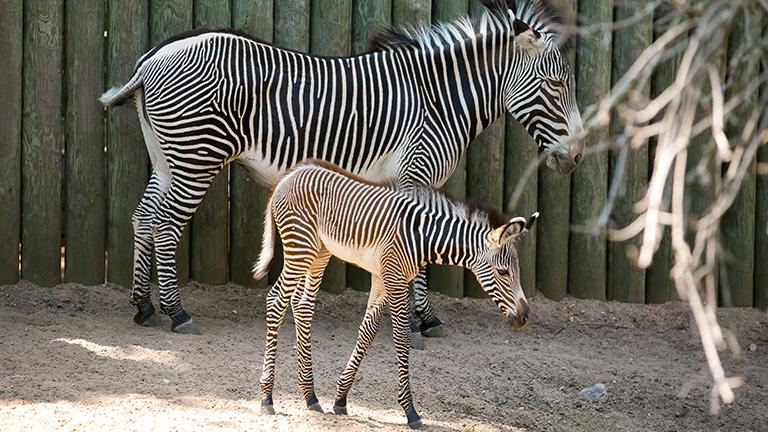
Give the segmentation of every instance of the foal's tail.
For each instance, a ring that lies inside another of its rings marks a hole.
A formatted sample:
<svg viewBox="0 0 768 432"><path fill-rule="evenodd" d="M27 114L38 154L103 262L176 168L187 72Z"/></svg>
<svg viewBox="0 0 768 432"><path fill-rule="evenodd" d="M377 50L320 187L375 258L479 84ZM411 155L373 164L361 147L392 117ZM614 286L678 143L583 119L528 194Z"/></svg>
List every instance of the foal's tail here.
<svg viewBox="0 0 768 432"><path fill-rule="evenodd" d="M100 96L99 100L103 105L108 107L111 106L120 105L128 101L135 92L143 86L143 79L140 73L140 68L138 68L128 82L121 86L117 86L110 89Z"/></svg>
<svg viewBox="0 0 768 432"><path fill-rule="evenodd" d="M265 212L263 236L261 252L257 262L253 265L253 278L256 280L260 280L267 274L274 254L275 232L275 225L272 213L272 199L270 196Z"/></svg>

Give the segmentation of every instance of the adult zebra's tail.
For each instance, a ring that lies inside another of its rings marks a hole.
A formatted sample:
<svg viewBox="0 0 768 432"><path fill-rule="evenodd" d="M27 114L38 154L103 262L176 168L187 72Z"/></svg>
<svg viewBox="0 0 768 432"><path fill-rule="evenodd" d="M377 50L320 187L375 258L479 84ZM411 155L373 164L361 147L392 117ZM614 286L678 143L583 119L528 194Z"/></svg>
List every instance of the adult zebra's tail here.
<svg viewBox="0 0 768 432"><path fill-rule="evenodd" d="M258 261L254 265L252 270L254 279L259 280L265 276L268 272L274 252L275 235L274 231L275 225L272 213L272 198L270 198L265 211L264 225L262 247Z"/></svg>
<svg viewBox="0 0 768 432"><path fill-rule="evenodd" d="M122 104L128 101L135 92L137 90L143 86L143 80L139 69L137 69L129 81L123 85L114 87L102 94L99 100L104 106L113 106Z"/></svg>

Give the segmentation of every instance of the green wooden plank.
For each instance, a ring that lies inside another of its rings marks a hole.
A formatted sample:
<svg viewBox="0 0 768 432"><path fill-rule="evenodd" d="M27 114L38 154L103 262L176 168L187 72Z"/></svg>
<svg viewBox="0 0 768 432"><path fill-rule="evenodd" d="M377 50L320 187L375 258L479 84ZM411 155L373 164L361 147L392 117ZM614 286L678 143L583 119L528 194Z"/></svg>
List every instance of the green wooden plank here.
<svg viewBox="0 0 768 432"><path fill-rule="evenodd" d="M107 193L108 197L107 214L108 265L107 280L127 287L132 285L133 273L133 236L131 216L142 195L148 181L147 165L148 158L136 111L130 106L113 108L107 110ZM132 76L136 60L145 53L148 47L148 13L147 2L142 0L109 1L108 62L108 75L106 88L123 84Z"/></svg>
<svg viewBox="0 0 768 432"><path fill-rule="evenodd" d="M768 309L768 266L763 264L768 262L768 146L764 145L758 150L757 163L759 168L756 183L756 210L755 233L755 254L754 295L754 305L763 310ZM768 97L768 85L764 83L760 90L760 104L767 105ZM763 29L762 33L764 40L768 35L768 13L763 11L762 16ZM764 74L768 69L768 61L764 58L760 74Z"/></svg>
<svg viewBox="0 0 768 432"><path fill-rule="evenodd" d="M645 303L645 270L637 268L628 255L639 247L640 240L638 236L625 242L608 242L608 269L607 273L608 299L626 302ZM624 227L636 217L632 206L644 196L647 184L648 158L648 150L646 145L636 150L631 150L627 158L623 183L623 195L616 200L611 222L614 227ZM614 83L620 79L646 47L651 43L653 35L653 18L650 16L640 19L636 24L614 33L612 79ZM616 2L613 19L618 22L637 15L637 5L625 2ZM623 127L621 120L614 115L611 128L613 133L619 133ZM611 173L616 169L617 154L613 153L610 157ZM644 90L648 96L650 88Z"/></svg>
<svg viewBox="0 0 768 432"><path fill-rule="evenodd" d="M0 26L3 30L0 34L0 75L0 104L3 108L3 113L0 117L0 146L3 150L0 154L0 217L0 285L16 283L19 278L19 250L21 226L21 144L22 110L23 21L23 0L2 0L0 4Z"/></svg>
<svg viewBox="0 0 768 432"><path fill-rule="evenodd" d="M464 269L460 267L429 265L428 270L428 286L430 291L436 291L452 297L461 298L464 294ZM432 22L446 22L468 14L468 0L457 0L455 1L435 1L432 8ZM462 157L454 172L441 188L456 199L464 199L466 195L466 157Z"/></svg>
<svg viewBox="0 0 768 432"><path fill-rule="evenodd" d="M228 186L229 168L225 166L212 184L196 212L191 222L191 252L190 277L200 282L211 284L225 284L228 280L229 228L228 199ZM219 0L194 0L194 27L199 28L218 28L231 26L231 13L229 1Z"/></svg>
<svg viewBox="0 0 768 432"><path fill-rule="evenodd" d="M606 295L606 238L602 232L588 233L574 232L570 234L568 266L568 293L576 297L604 300ZM578 39L577 45L576 74L577 100L580 107L585 108L597 102L611 90L611 35L595 34ZM608 154L601 152L585 158L572 177L571 194L571 224L589 226L599 214L605 205L608 187ZM581 24L585 26L598 23L611 23L613 14L613 1L596 2L580 0L578 5ZM594 145L608 137L607 127L594 132L587 143L588 147Z"/></svg>
<svg viewBox="0 0 768 432"><path fill-rule="evenodd" d="M538 158L538 148L532 137L527 132L511 115L506 114L506 125L504 175L504 211L509 216L521 216L528 217L538 210L537 203L537 197L538 177L535 173L526 179L522 179L530 163ZM536 293L536 266L537 226L532 233L520 240L516 244L519 260L521 282L526 296L531 297ZM513 195L521 181L526 182L517 201L513 201Z"/></svg>
<svg viewBox="0 0 768 432"><path fill-rule="evenodd" d="M310 49L310 0L281 0L275 3L274 14L274 40L275 44L281 47L303 52L308 52ZM315 2L318 6L322 6L319 3Z"/></svg>
<svg viewBox="0 0 768 432"><path fill-rule="evenodd" d="M568 278L570 205L570 176L563 175L548 168L540 167L538 174L538 209L541 213L541 219L537 223L536 278L537 290L549 298L558 300L564 297L567 291ZM560 10L567 11L573 7L565 0L558 0L551 3ZM569 60L572 66L574 63L574 57L573 52ZM571 17L570 13L566 15L567 19Z"/></svg>
<svg viewBox="0 0 768 432"><path fill-rule="evenodd" d="M370 0L364 1L358 0L353 3L352 22L352 54L359 54L367 52L368 48L368 40L371 33L378 28L390 25L391 21L391 0ZM364 291L368 291L370 287L370 273L362 269L352 265L346 265L346 285L353 289Z"/></svg>
<svg viewBox="0 0 768 432"><path fill-rule="evenodd" d="M679 298L671 274L674 257L671 245L671 230L668 226L663 228L662 237L658 249L654 255L652 263L646 271L646 303L662 303ZM653 73L651 85L651 96L656 97L673 83L677 73L677 69L683 54L680 54L659 65ZM666 29L659 26L657 21L669 13L671 6L665 6L656 11L654 21L654 40L662 35ZM655 160L656 140L652 139L650 145L649 161L651 166L649 172L653 167L653 161ZM671 197L671 181L667 181L664 192L665 197Z"/></svg>
<svg viewBox="0 0 768 432"><path fill-rule="evenodd" d="M263 218L269 193L266 187L251 179L242 167L234 165L230 169L230 279L240 285L263 287L267 286L269 281L266 277L259 281L253 281L251 270L253 264L256 260L262 243L263 229ZM233 16L232 21L234 26L268 42L273 40L273 0L233 0L232 8ZM274 257L272 264L273 268L280 266L280 258Z"/></svg>
<svg viewBox="0 0 768 432"><path fill-rule="evenodd" d="M193 28L193 0L150 0L150 42L153 46L176 34ZM191 226L188 224L183 233L176 252L176 263L177 279L179 286L185 285L190 277L190 248Z"/></svg>
<svg viewBox="0 0 768 432"><path fill-rule="evenodd" d="M503 118L494 123L484 131L471 143L466 155L466 192L468 197L479 204L497 209L502 209L504 189L505 131ZM478 283L474 274L466 269L464 281L464 295L470 297L483 297L487 296Z"/></svg>
<svg viewBox="0 0 768 432"><path fill-rule="evenodd" d="M311 52L318 55L342 56L351 54L352 0L327 0L323 2L312 1L311 16ZM324 274L321 289L331 292L341 292L347 287L345 264L333 257L327 267Z"/></svg>
<svg viewBox="0 0 768 432"><path fill-rule="evenodd" d="M62 93L61 78L63 43L63 0L34 0L25 2L24 14L23 97L22 155L22 278L41 285L50 286L59 283L61 278L61 195L62 143L61 107Z"/></svg>
<svg viewBox="0 0 768 432"><path fill-rule="evenodd" d="M103 0L84 0L66 3L66 117L65 130L66 168L65 281L89 284L99 284L105 281L105 254L106 218L105 156L103 148L104 110L98 99L103 88L103 71L104 63L103 54L105 13Z"/></svg>
<svg viewBox="0 0 768 432"><path fill-rule="evenodd" d="M430 24L432 13L432 0L393 0L392 5L392 21L394 25L401 26L405 25L418 27Z"/></svg>
<svg viewBox="0 0 768 432"><path fill-rule="evenodd" d="M737 195L732 205L724 215L721 222L722 244L727 255L723 261L724 272L721 284L720 295L724 306L752 306L754 298L755 238L756 161L752 160ZM742 45L748 43L748 35L759 39L761 35L760 20L753 15L748 18L741 14L735 22L730 34L728 45L729 62L734 61L734 57L743 55L738 52L743 49ZM746 147L747 143L741 141L741 135L758 102L758 95L755 91L752 96L742 103L732 116L728 120L725 131L733 145ZM759 65L758 59L751 58L736 69L729 70L728 74L737 74L735 80L746 81L758 77ZM759 7L755 7L754 12L758 12ZM726 92L726 101L730 97Z"/></svg>

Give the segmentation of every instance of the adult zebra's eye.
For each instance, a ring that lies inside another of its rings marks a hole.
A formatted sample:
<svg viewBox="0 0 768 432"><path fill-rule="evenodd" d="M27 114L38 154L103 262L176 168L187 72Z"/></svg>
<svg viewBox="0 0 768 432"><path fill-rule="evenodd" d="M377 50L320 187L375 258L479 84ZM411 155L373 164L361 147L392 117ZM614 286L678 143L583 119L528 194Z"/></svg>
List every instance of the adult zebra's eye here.
<svg viewBox="0 0 768 432"><path fill-rule="evenodd" d="M509 275L509 271L507 269L503 269L499 268L500 269L497 269L498 274L502 276L506 276Z"/></svg>
<svg viewBox="0 0 768 432"><path fill-rule="evenodd" d="M551 86L555 88L560 88L564 87L564 82L560 80L554 79L549 79L548 81Z"/></svg>

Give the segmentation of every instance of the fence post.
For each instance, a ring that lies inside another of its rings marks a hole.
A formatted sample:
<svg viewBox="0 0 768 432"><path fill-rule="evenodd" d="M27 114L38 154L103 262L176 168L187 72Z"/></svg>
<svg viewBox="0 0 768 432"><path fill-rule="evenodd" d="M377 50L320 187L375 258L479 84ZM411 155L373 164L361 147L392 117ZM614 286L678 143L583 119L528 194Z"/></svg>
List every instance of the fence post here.
<svg viewBox="0 0 768 432"><path fill-rule="evenodd" d="M327 0L323 2L313 1L311 9L311 38L310 38L312 54L335 56L345 56L351 53L352 0ZM326 269L321 285L322 289L331 292L341 292L347 287L345 264L333 256Z"/></svg>
<svg viewBox="0 0 768 432"><path fill-rule="evenodd" d="M570 236L568 281L569 293L576 297L605 300L606 296L606 239L604 233L597 231L593 233L572 232ZM580 109L584 111L586 107L596 103L611 90L611 33L595 33L578 38L576 66L576 78L577 98ZM608 155L604 151L586 157L572 176L571 203L571 224L588 227L597 217L605 206L608 188ZM613 0L608 0L599 2L580 0L578 5L580 24L585 26L600 23L611 23L613 16ZM594 132L587 143L587 147L596 145L608 137L608 128L604 127Z"/></svg>
<svg viewBox="0 0 768 432"><path fill-rule="evenodd" d="M98 99L103 88L105 5L103 0L84 0L66 3L66 114L65 130L66 178L65 281L89 284L99 284L104 282L105 256L106 213L104 204L106 193L104 181L105 169L105 158L103 147L104 110Z"/></svg>
<svg viewBox="0 0 768 432"><path fill-rule="evenodd" d="M63 0L37 0L25 2L24 12L23 97L22 156L22 227L21 234L23 247L22 256L22 278L40 285L51 286L60 282L61 240L61 194L62 148L61 99L62 93L60 72L62 68Z"/></svg>
<svg viewBox="0 0 768 432"><path fill-rule="evenodd" d="M229 167L225 166L216 177L204 197L190 223L191 238L190 243L190 277L197 281L210 284L225 284L228 280L229 236L228 187ZM229 1L213 0L194 0L194 28L218 28L231 26L231 11ZM258 213L252 217L258 218Z"/></svg>
<svg viewBox="0 0 768 432"><path fill-rule="evenodd" d="M768 309L768 266L764 265L768 262L768 146L764 145L758 150L757 163L759 168L757 172L756 195L755 250L755 264L754 286L755 294L754 305L761 309ZM764 39L768 34L768 12L762 11L762 32ZM768 85L764 83L761 87L759 101L766 101L768 97ZM764 62L761 74L767 71Z"/></svg>
<svg viewBox="0 0 768 432"><path fill-rule="evenodd" d="M0 6L0 42L0 78L0 104L3 108L3 115L0 115L0 143L4 143L0 161L0 203L0 246L0 285L16 283L19 278L19 251L21 224L21 153L22 103L23 22L23 0L2 0Z"/></svg>
<svg viewBox="0 0 768 432"><path fill-rule="evenodd" d="M645 303L645 270L636 268L635 259L627 255L640 246L638 236L625 242L608 242L608 269L607 273L608 299L626 302ZM647 186L648 152L647 146L643 146L635 150L630 149L626 161L622 187L623 193L615 202L611 220L614 227L623 227L630 223L636 215L633 208L634 204L642 198ZM653 17L649 15L639 19L634 25L616 32L614 36L612 74L613 83L617 82L630 67L646 47L651 44L653 33ZM614 21L618 22L635 16L642 11L637 2L620 1L615 4ZM611 129L613 134L620 133L622 129L622 121L614 114ZM618 153L611 153L610 158L611 173L615 172L619 160ZM645 88L645 94L649 95L649 88Z"/></svg>

